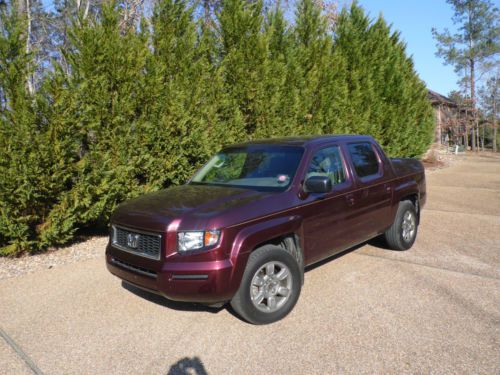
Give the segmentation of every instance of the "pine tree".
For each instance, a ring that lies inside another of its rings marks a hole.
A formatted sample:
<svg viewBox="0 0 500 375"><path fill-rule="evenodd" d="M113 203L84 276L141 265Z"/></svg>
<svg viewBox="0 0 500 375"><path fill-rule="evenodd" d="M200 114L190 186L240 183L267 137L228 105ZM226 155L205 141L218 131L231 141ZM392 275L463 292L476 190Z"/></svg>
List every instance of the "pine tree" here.
<svg viewBox="0 0 500 375"><path fill-rule="evenodd" d="M498 103L500 99L499 80L498 75L493 75L486 81L484 85L479 91L479 96L481 100L481 106L486 119L491 123L491 130L489 130L492 146L493 152L497 152L497 144L499 136L497 128L498 126Z"/></svg>
<svg viewBox="0 0 500 375"><path fill-rule="evenodd" d="M446 0L454 9L453 23L459 26L458 32L452 35L446 28L441 34L434 27L432 32L437 44L438 49L436 55L443 58L446 64L453 65L456 73L465 74L463 81L470 90L470 98L476 123L472 129L472 149L476 150L476 141L475 132L479 131L477 124L476 82L478 71L482 69L486 70L493 66L499 66L496 57L500 49L500 30L499 25L500 13L498 8L489 0Z"/></svg>

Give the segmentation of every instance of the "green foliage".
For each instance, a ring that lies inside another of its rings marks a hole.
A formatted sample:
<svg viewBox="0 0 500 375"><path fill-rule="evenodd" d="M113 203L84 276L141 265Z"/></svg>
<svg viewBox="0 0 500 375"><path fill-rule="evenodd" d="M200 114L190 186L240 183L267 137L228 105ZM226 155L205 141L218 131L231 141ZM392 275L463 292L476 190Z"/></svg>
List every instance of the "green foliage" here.
<svg viewBox="0 0 500 375"><path fill-rule="evenodd" d="M105 2L100 11L74 15L62 47L62 58L56 60L43 76L34 94L29 93L27 83L35 68L36 54L26 53L25 19L2 7L0 44L0 254L7 255L27 251L36 251L71 240L79 228L106 226L110 214L119 202L144 193L183 183L212 154L226 144L257 138L305 134L350 133L371 134L383 144L390 155L415 156L422 154L430 143L433 118L425 87L416 74L399 38L381 18L372 23L357 4L341 13L332 33L324 15L315 0L299 0L294 24L287 23L280 6L265 11L261 1L229 0L223 2L214 19L198 17L189 0L161 0L149 20L143 19L137 28L123 26L119 4Z"/></svg>
<svg viewBox="0 0 500 375"><path fill-rule="evenodd" d="M47 192L50 196L50 182L40 184L45 170L45 159L49 156L46 152L48 147L44 143L46 134L36 125L39 120L36 111L36 105L28 94L26 86L27 82L26 78L31 72L29 63L32 57L25 52L25 47L23 35L25 24L24 20L14 13L10 13L4 8L0 8L0 23L3 27L0 37L0 196L0 251L4 254L11 254L35 245L31 232L33 227L43 215L44 203ZM39 154L39 148L45 152Z"/></svg>
<svg viewBox="0 0 500 375"><path fill-rule="evenodd" d="M460 83L471 90L471 98L475 99L474 87L476 70L498 69L498 60L497 56L500 51L500 29L499 25L500 15L499 9L489 0L447 0L454 10L453 22L457 27L457 32L452 34L447 28L440 32L433 28L432 33L436 40L437 50L436 55L444 59L445 64L453 65L457 73L464 78Z"/></svg>
<svg viewBox="0 0 500 375"><path fill-rule="evenodd" d="M434 122L431 108L426 98L427 90L424 84L415 73L411 59L406 56L404 43L399 40L399 34L391 31L389 27L381 17L373 24L355 3L349 10L344 9L339 17L334 46L335 53L344 57L347 68L347 79L349 103L345 117L347 132L369 134L375 137L390 156L400 155L415 157L423 154L427 149L431 141Z"/></svg>

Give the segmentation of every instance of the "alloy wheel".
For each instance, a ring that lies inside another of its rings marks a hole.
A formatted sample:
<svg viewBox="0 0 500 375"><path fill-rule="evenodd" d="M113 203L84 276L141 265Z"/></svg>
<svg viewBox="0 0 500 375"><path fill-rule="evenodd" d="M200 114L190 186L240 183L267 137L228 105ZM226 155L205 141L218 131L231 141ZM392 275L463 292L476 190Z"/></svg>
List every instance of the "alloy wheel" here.
<svg viewBox="0 0 500 375"><path fill-rule="evenodd" d="M274 312L278 310L285 305L291 294L292 284L292 276L290 271L286 265L280 262L274 261L270 261L261 266L253 276L250 287L250 294L252 302L258 310L269 313Z"/></svg>
<svg viewBox="0 0 500 375"><path fill-rule="evenodd" d="M409 242L414 238L416 231L416 221L415 217L412 212L408 211L406 211L403 217L402 228L402 236L405 242Z"/></svg>

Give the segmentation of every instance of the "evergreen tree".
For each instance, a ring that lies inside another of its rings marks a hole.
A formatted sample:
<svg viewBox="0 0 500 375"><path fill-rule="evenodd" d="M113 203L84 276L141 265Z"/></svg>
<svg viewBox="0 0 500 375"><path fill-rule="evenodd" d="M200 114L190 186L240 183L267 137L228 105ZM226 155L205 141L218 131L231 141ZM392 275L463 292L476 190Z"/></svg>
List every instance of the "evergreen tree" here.
<svg viewBox="0 0 500 375"><path fill-rule="evenodd" d="M344 9L339 17L336 29L335 52L344 56L347 65L348 95L350 106L346 121L355 133L369 134L375 137L390 155L418 156L424 153L430 143L434 121L431 107L428 101L426 88L415 72L411 59L406 56L405 46L399 39L399 33L391 33L390 29L381 17L373 24L355 2L349 10Z"/></svg>
<svg viewBox="0 0 500 375"><path fill-rule="evenodd" d="M262 2L247 2L243 0L228 0L223 3L221 11L218 15L219 29L219 36L221 44L221 67L224 73L225 87L234 106L236 116L243 118L245 138L261 137L273 134L279 134L279 125L275 116L279 104L280 86L280 77L273 76L273 68L270 60L269 47L269 33L262 33L263 25Z"/></svg>
<svg viewBox="0 0 500 375"><path fill-rule="evenodd" d="M300 102L302 106L297 119L297 126L301 134L323 134L326 123L321 110L329 109L323 105L328 101L328 107L337 103L333 100L329 100L326 94L333 92L327 82L333 71L329 65L332 42L331 37L326 33L327 29L326 19L322 15L318 3L311 0L302 0L298 2L295 14L294 40L294 48L290 57L296 61L295 81L300 93Z"/></svg>
<svg viewBox="0 0 500 375"><path fill-rule="evenodd" d="M80 228L106 226L111 212L119 202L146 192L185 182L207 158L225 144L256 138L290 135L334 133L361 133L374 135L391 155L416 156L424 152L430 141L433 117L424 85L418 78L399 38L381 18L372 23L357 4L341 12L331 32L331 17L313 0L299 0L294 25L287 23L279 2L266 11L261 1L230 0L205 2L207 18L199 13L200 4L187 0L161 0L155 7L151 18L137 25L138 12L130 1L104 2L89 0L59 4L49 53L55 57L52 65L35 48L26 48L29 37L37 35L35 31L29 32L27 15L11 3L1 8L0 29L0 254L11 254L26 250L35 251L69 241ZM61 53L53 53L53 46L60 47Z"/></svg>
<svg viewBox="0 0 500 375"><path fill-rule="evenodd" d="M499 80L498 75L493 75L486 81L484 85L479 91L479 96L481 100L481 106L486 119L491 125L490 129L487 132L491 141L493 151L497 152L498 139L500 135L497 130L498 124L498 104L500 100Z"/></svg>
<svg viewBox="0 0 500 375"><path fill-rule="evenodd" d="M157 187L185 182L199 165L205 161L223 141L222 125L227 119L231 120L233 116L226 113L226 100L222 86L221 73L216 64L217 55L213 53L215 49L215 37L209 25L197 24L193 19L193 9L183 0L164 0L157 6L152 20L153 28L153 54L148 63L147 83L149 95L146 108L148 151L151 163L147 167L154 175L152 180Z"/></svg>
<svg viewBox="0 0 500 375"><path fill-rule="evenodd" d="M370 21L361 8L354 3L350 9L344 8L339 16L335 30L335 43L334 47L335 53L345 58L348 104L346 114L344 119L345 123L346 132L351 133L370 134L379 133L379 129L374 129L370 120L371 112L375 107L373 102L374 92L374 83L371 78L370 70L372 65L371 56L367 56L370 52L368 37L370 25Z"/></svg>
<svg viewBox="0 0 500 375"><path fill-rule="evenodd" d="M26 248L30 248L33 244L31 232L38 215L36 210L38 202L42 193L38 188L36 181L38 174L43 173L37 154L36 147L39 141L37 138L36 111L33 98L28 90L27 79L32 73L32 55L26 52L26 20L24 16L18 13L14 5L10 7L4 6L0 7L0 24L2 28L0 35L0 190L0 254L10 254Z"/></svg>
<svg viewBox="0 0 500 375"><path fill-rule="evenodd" d="M75 171L67 190L62 193L46 219L41 236L44 243L63 243L72 237L77 229L89 225L106 225L109 215L117 203L144 190L143 155L138 145L141 138L141 124L138 120L143 109L143 96L145 92L144 71L149 50L147 46L147 33L128 32L122 35L119 25L119 14L114 3L103 6L100 17L79 18L70 31L71 47L65 54L71 73L66 82L67 88L71 94L60 109L68 113L75 123L64 121L74 131L73 136L78 145L78 157L74 164ZM51 115L56 119L67 115L56 112L56 107Z"/></svg>
<svg viewBox="0 0 500 375"><path fill-rule="evenodd" d="M296 133L296 129L297 119L302 111L302 107L299 88L296 83L297 77L297 61L291 57L294 47L294 39L293 30L287 25L279 0L273 9L267 12L264 27L268 42L268 57L270 65L270 79L268 84L274 86L272 91L275 95L272 122L269 126L262 126L258 137L281 136L291 135Z"/></svg>

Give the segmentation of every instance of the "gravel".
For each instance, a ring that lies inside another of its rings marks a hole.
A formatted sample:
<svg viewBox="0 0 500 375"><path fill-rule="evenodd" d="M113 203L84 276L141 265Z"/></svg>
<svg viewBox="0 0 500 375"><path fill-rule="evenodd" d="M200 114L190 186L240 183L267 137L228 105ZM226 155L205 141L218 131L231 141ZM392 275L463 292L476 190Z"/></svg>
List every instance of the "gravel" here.
<svg viewBox="0 0 500 375"><path fill-rule="evenodd" d="M0 257L0 280L19 276L37 271L43 269L51 269L66 264L73 263L85 260L96 258L103 254L108 240L108 236L102 236L98 237L92 237L88 240L65 247L50 250L44 253L32 255L26 255L16 258Z"/></svg>
<svg viewBox="0 0 500 375"><path fill-rule="evenodd" d="M453 165L458 162L462 161L466 159L467 154L462 152L462 153L455 154L447 151L443 148L437 148L439 149L434 149L426 155L424 157L422 161L427 172L433 172L442 169L447 168Z"/></svg>

